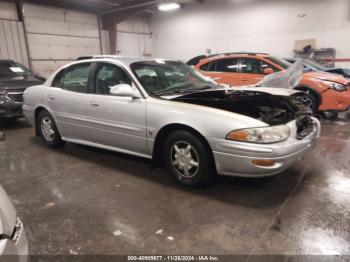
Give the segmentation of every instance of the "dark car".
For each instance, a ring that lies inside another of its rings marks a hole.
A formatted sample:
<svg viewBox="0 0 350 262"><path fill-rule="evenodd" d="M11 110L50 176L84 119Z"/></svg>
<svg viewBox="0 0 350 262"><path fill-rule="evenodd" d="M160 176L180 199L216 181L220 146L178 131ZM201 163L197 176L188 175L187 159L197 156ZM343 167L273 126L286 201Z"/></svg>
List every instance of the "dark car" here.
<svg viewBox="0 0 350 262"><path fill-rule="evenodd" d="M322 71L341 75L350 80L350 69L337 67L338 68L328 68L323 66L316 62L309 59L303 59L304 63L304 66L307 71ZM296 58L286 58L285 60L289 61L287 62L294 63L296 60Z"/></svg>
<svg viewBox="0 0 350 262"><path fill-rule="evenodd" d="M24 90L28 87L36 85L42 84L45 79L33 73L28 69L22 65L14 61L10 60L0 60L0 118L19 118L23 117L22 107L23 103L23 96Z"/></svg>

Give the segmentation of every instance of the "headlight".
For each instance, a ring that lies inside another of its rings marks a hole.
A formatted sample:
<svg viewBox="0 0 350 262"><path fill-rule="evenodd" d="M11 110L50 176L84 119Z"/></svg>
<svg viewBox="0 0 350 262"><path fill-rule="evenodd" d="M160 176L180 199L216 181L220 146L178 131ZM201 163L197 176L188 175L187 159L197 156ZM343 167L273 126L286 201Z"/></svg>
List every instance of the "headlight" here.
<svg viewBox="0 0 350 262"><path fill-rule="evenodd" d="M290 128L286 125L282 125L278 126L266 127L258 128L244 129L231 132L227 135L226 139L231 140L245 142L265 144L274 143L286 140L289 137L290 133Z"/></svg>
<svg viewBox="0 0 350 262"><path fill-rule="evenodd" d="M6 95L7 93L5 90L1 90L0 88L0 95Z"/></svg>
<svg viewBox="0 0 350 262"><path fill-rule="evenodd" d="M336 91L341 91L339 92L345 91L347 90L347 86L345 86L345 85L330 81L321 81L332 89Z"/></svg>

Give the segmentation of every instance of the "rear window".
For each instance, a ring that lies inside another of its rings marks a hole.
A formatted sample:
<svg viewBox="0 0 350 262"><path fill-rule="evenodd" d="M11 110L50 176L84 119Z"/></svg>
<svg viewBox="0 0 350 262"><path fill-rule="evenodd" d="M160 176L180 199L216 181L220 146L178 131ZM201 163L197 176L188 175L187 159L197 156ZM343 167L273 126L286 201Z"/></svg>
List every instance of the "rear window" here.
<svg viewBox="0 0 350 262"><path fill-rule="evenodd" d="M14 77L23 76L28 76L32 75L32 74L29 69L26 68L22 65L12 61L1 61L0 64L0 78L5 78L10 77L10 78Z"/></svg>

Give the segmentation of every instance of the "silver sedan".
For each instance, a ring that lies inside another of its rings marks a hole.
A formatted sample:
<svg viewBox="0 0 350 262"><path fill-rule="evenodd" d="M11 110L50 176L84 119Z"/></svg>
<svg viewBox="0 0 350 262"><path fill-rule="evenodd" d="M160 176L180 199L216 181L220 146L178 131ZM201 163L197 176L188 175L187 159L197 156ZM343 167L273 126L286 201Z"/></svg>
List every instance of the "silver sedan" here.
<svg viewBox="0 0 350 262"><path fill-rule="evenodd" d="M161 59L138 59L99 56L78 61L65 66L56 72L42 85L30 87L25 91L23 111L28 121L33 125L45 144L52 147L62 146L65 141L87 145L152 159L165 165L174 178L182 184L197 187L209 184L217 174L233 176L256 177L268 176L280 173L302 158L310 150L320 134L320 123L293 99L297 93L291 90L246 88L232 89L217 85L181 62Z"/></svg>

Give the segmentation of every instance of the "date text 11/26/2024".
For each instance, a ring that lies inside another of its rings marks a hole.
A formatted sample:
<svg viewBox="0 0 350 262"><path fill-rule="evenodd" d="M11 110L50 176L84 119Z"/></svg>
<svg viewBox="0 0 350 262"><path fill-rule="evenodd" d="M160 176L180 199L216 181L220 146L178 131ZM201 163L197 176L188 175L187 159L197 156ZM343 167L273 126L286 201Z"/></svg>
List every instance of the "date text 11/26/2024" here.
<svg viewBox="0 0 350 262"><path fill-rule="evenodd" d="M128 256L128 261L219 261L219 257L215 256L209 256L203 255L201 256Z"/></svg>

